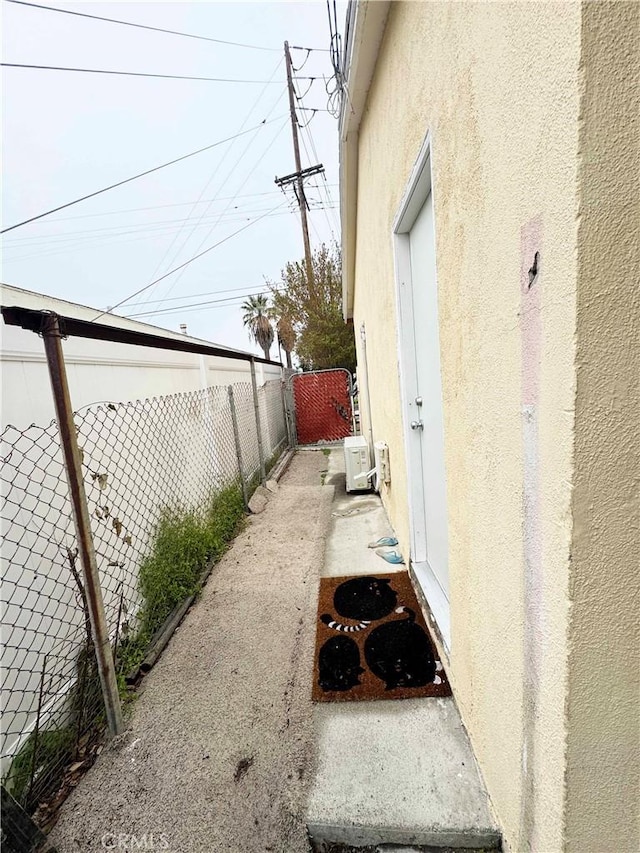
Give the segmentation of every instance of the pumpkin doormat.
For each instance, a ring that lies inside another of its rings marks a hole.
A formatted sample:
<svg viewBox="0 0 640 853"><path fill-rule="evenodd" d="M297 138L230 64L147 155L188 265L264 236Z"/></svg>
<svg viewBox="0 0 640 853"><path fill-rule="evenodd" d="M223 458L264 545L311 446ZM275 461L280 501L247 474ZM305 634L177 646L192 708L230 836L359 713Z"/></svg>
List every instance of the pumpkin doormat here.
<svg viewBox="0 0 640 853"><path fill-rule="evenodd" d="M313 701L342 701L444 696L452 694L447 677L426 625L407 571L377 575L321 578L316 633L313 692Z"/></svg>

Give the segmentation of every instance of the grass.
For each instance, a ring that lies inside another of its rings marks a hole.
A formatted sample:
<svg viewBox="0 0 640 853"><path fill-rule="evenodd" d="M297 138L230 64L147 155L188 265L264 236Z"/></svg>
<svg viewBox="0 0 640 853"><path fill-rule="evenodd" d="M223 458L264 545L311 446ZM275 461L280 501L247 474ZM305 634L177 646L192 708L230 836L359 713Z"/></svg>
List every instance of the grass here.
<svg viewBox="0 0 640 853"><path fill-rule="evenodd" d="M118 655L121 689L125 689L123 680L130 671L141 663L153 636L176 607L199 590L202 574L207 565L218 560L237 533L245 516L242 494L239 485L232 485L211 496L203 511L166 506L162 511L153 536L150 554L142 561L139 572L139 589L143 600L136 635L122 642Z"/></svg>

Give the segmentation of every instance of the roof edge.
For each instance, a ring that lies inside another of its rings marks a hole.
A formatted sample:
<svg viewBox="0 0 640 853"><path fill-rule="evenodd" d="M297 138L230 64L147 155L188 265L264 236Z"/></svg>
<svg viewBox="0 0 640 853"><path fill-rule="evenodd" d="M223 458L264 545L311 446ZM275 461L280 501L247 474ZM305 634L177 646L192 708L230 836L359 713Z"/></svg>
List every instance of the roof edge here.
<svg viewBox="0 0 640 853"><path fill-rule="evenodd" d="M340 170L339 179L341 223L343 316L346 321L353 317L357 212L358 166L358 135L390 7L390 0L349 0L346 25L346 40L344 52L346 87L342 103L339 127L340 143Z"/></svg>

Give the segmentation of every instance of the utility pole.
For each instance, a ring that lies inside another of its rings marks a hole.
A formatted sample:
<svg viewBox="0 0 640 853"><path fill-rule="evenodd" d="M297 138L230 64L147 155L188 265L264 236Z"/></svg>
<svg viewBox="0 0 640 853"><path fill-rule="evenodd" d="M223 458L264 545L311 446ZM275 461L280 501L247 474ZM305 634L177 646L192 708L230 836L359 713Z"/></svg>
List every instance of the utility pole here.
<svg viewBox="0 0 640 853"><path fill-rule="evenodd" d="M306 271L311 295L315 300L315 281L313 272L311 252L308 229L307 212L308 206L304 189L304 179L313 174L318 174L324 171L322 164L303 170L301 166L301 162L298 135L298 125L295 106L295 93L292 76L292 64L288 41L284 41L284 47L291 123L296 171L282 178L276 178L275 183L282 188L287 184L293 184L300 211L305 257Z"/></svg>

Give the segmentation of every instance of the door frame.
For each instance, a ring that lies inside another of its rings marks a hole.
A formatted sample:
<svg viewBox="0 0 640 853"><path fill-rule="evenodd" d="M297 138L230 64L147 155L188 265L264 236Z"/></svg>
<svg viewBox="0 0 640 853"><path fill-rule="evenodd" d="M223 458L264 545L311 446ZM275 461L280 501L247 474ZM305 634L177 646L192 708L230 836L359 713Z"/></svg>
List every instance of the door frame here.
<svg viewBox="0 0 640 853"><path fill-rule="evenodd" d="M410 244L410 231L430 193L434 203L432 172L432 149L431 134L427 132L403 194L393 225L393 243L394 247L397 321L397 345L404 443L407 473L410 532L410 557L413 570L431 609L447 651L451 651L450 608L448 594L441 587L427 561L425 494L419 445L412 438L410 423L413 417L420 417L414 402L417 391L417 374ZM436 259L434 258L436 289L438 281ZM435 247L435 208L434 204L433 226Z"/></svg>

